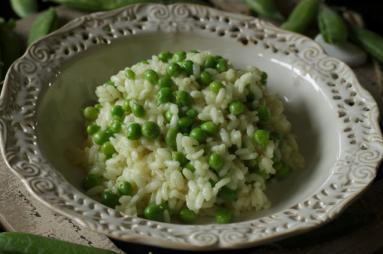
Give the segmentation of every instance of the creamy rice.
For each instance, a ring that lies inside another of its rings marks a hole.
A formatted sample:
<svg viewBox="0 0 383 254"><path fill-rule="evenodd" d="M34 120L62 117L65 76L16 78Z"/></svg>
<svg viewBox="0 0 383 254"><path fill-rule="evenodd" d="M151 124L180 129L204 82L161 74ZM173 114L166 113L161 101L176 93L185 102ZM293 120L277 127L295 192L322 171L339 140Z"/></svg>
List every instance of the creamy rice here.
<svg viewBox="0 0 383 254"><path fill-rule="evenodd" d="M191 107L199 111L189 130L178 132L175 138L176 147L172 148L166 143L166 134L169 128L176 128L187 109L174 102L158 103L158 95L160 87L157 83L153 84L145 78L145 71L152 69L161 77L167 73L168 65L173 61L164 62L156 55L145 62L140 62L113 75L108 82L97 87L96 92L99 104L97 119L87 122L101 127L101 131L107 130L114 119L110 111L117 105L123 105L128 101L135 101L144 107L145 114L142 118L126 111L119 119L122 124L121 130L108 135L108 139L114 150L112 155L107 156L102 152L101 145L94 143L94 134L90 135L85 149L89 168L89 174L100 176L102 180L88 188L91 195L102 196L102 192L108 190L119 196L115 208L125 214L136 216L144 216L144 209L150 204L165 205L163 220L168 221L183 208L187 208L197 214L213 214L217 208L223 207L229 210L236 216L245 211L257 211L271 206L265 194L267 182L276 178L282 178L291 170L302 168L303 160L298 151L297 143L291 131L291 125L283 113L283 104L279 98L267 90L266 74L254 66L243 70L236 69L230 65L219 72L216 68L203 68L208 58L212 56L210 52L187 52L185 60L193 60L193 72L190 76L183 73L172 77L174 84L172 88L173 93L178 90L186 91L192 99ZM142 126L149 121L156 123L160 131L160 135L155 140L142 137L133 141L127 137L127 127L134 122ZM207 120L218 126L218 130L201 142L190 136L190 129L198 127ZM221 82L222 88L216 93L208 86L201 85L201 71L207 71L213 79ZM213 153L217 153L224 162L220 170L214 170L209 163L209 156ZM260 129L264 130L269 134L268 143L262 146L254 139L255 132ZM195 171L189 169L172 156L175 150L184 154ZM119 195L118 185L122 182L129 182L133 189L129 195ZM233 101L240 101L245 107L244 111L237 115L231 113L230 106ZM230 200L221 195L223 187L235 193L235 198ZM260 105L267 109L267 119L260 119ZM135 79L128 79L127 70L135 72ZM165 112L172 115L168 120Z"/></svg>

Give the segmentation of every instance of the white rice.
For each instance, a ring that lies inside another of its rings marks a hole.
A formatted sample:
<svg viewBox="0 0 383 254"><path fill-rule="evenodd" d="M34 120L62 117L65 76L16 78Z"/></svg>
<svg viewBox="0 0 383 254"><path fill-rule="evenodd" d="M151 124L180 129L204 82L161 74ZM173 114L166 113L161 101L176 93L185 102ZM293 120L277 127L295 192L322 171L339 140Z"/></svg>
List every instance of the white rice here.
<svg viewBox="0 0 383 254"><path fill-rule="evenodd" d="M126 214L134 216L142 216L144 208L150 203L162 204L166 202L170 210L178 210L185 206L196 213L202 213L224 204L237 215L244 211L266 209L270 204L265 194L266 180L277 172L273 166L275 159L281 160L294 169L302 167L303 161L291 131L291 127L283 113L283 104L277 96L270 93L261 82L262 71L252 66L247 71L239 70L230 67L227 71L220 73L212 69L208 69L215 79L221 81L224 86L217 95L210 91L209 87L203 88L195 81L201 70L201 65L210 54L208 51L199 53L187 53L187 58L195 62L193 70L195 76L190 77L180 76L172 79L178 88L187 91L194 100L193 106L199 113L197 117L198 121L212 121L219 125L219 132L213 137L209 138L202 147L197 141L185 134L179 133L176 138L177 150L184 153L195 169L194 173L186 168L181 168L180 163L172 159L172 151L161 138L151 141L142 138L134 141L128 139L124 132L129 123L134 122L142 124L146 121L155 121L160 128L162 136L171 127L177 126L181 109L174 103L157 104L155 98L160 86L151 84L142 77L145 70L152 69L161 75L165 74L167 64L160 61L157 56L153 56L147 64L139 63L129 68L136 73L136 80L128 80L123 69L111 78L115 85L104 84L97 87L96 92L101 108L96 123L104 130L112 120L110 112L113 105L120 105L126 100L135 100L145 107L146 115L142 118L136 117L132 114L128 114L123 118L123 130L109 139L117 152L108 160L100 151L100 146L90 141L86 149L90 173L102 175L104 180L103 184L92 189L93 194L100 193L100 189L110 189L115 191L119 182L128 180L134 187L134 193L130 196L121 196L119 200L120 204L117 209ZM266 103L271 112L271 118L268 128L283 135L283 139L270 141L264 150L258 149L252 140L253 132L259 128L259 119L256 111L247 110L239 116L228 114L228 105L234 100L244 101L250 90L255 96L255 101ZM208 156L211 151L220 154L224 160L224 167L217 173L209 167ZM237 190L238 198L229 204L225 203L218 194L224 186ZM251 160L257 160L260 172L251 172L245 164ZM164 115L167 110L173 114L170 123L166 121ZM230 152L231 146L236 146L236 151ZM170 220L169 212L165 217L166 222Z"/></svg>

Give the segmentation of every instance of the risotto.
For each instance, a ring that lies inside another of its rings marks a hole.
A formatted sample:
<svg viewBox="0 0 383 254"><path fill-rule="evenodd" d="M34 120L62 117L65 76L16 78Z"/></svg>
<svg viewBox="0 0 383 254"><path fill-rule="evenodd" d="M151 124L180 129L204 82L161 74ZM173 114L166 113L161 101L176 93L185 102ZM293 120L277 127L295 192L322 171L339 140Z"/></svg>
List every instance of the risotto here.
<svg viewBox="0 0 383 254"><path fill-rule="evenodd" d="M207 52L181 52L163 52L118 72L105 83L96 88L98 104L86 107L83 112L87 125L86 130L88 137L85 149L87 156L88 175L84 180L84 186L90 195L97 197L106 205L112 207L125 214L133 216L141 216L148 219L168 222L174 219L186 223L193 223L201 214L214 216L217 223L228 223L241 213L247 211L257 211L271 206L265 194L266 184L272 179L283 179L293 170L303 167L303 160L291 131L291 125L283 113L283 105L280 99L267 90L267 74L255 67L249 67L245 70L239 70L230 65L227 59Z"/></svg>

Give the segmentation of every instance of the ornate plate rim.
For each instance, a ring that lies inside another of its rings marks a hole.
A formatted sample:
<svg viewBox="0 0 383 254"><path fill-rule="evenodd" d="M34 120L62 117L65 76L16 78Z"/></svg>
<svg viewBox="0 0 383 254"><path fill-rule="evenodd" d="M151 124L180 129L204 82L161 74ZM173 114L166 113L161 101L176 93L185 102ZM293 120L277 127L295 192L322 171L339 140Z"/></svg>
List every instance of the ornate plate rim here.
<svg viewBox="0 0 383 254"><path fill-rule="evenodd" d="M311 229L331 220L364 190L373 180L383 155L383 141L378 122L379 112L376 103L368 92L361 87L351 69L337 59L326 56L320 46L307 37L282 30L268 23L246 16L228 13L202 6L189 4L177 4L165 6L158 4L138 4L108 12L96 13L77 18L55 32L33 44L20 59L15 62L8 71L0 97L0 118L2 153L8 167L20 178L31 193L49 207L84 226L118 239L170 248L200 250L248 247ZM36 124L36 109L39 97L43 95L42 88L47 77L36 77L36 72L43 69L47 72L46 76L52 75L55 68L68 59L96 44L109 43L116 38L134 35L140 33L160 30L164 32L185 31L205 32L207 26L214 25L220 29L225 28L228 35L242 43L262 42L266 50L278 50L297 59L297 69L327 83L328 89L338 88L339 96L327 92L334 102L339 101L338 113L340 121L344 123L344 142L348 142L350 147L334 165L334 170L324 185L316 194L281 212L268 216L248 221L223 225L197 225L187 226L163 223L125 216L92 200L67 183L60 174L56 172L43 157L37 145ZM54 47L61 40L71 39L86 41L74 50L63 47ZM343 92L353 92L352 98L343 98ZM287 42L295 47L286 49ZM109 23L110 29L103 30ZM76 33L76 28L84 33ZM118 27L123 23L127 27ZM98 25L92 28L89 24ZM231 26L237 28L230 31Z"/></svg>

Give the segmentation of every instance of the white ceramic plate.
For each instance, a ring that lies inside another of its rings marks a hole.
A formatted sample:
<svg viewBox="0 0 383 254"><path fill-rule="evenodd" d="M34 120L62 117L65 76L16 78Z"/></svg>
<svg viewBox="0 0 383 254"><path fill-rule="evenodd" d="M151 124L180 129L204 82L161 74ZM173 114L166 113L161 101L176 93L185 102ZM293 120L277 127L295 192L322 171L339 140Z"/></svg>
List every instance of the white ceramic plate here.
<svg viewBox="0 0 383 254"><path fill-rule="evenodd" d="M366 188L374 178L383 153L382 138L378 124L378 108L372 98L359 84L349 67L337 60L326 56L318 45L308 38L278 29L272 25L250 17L235 15L200 6L179 4L170 6L156 5L137 5L110 12L93 14L74 20L56 32L32 45L22 57L9 69L0 99L2 144L2 152L10 168L20 177L31 192L47 205L84 226L118 239L172 248L201 250L252 246L307 230L329 221ZM256 65L268 73L270 89L284 98L287 113L307 163L305 170L297 172L283 182L272 183L267 189L273 206L266 211L245 214L233 223L225 225L212 224L207 220L203 220L197 225L177 225L124 216L81 193L80 182L85 173L69 159L68 151L80 147L83 142L81 108L94 98L94 88L120 69L164 50L173 50L188 49L208 50L226 57L236 66Z"/></svg>

